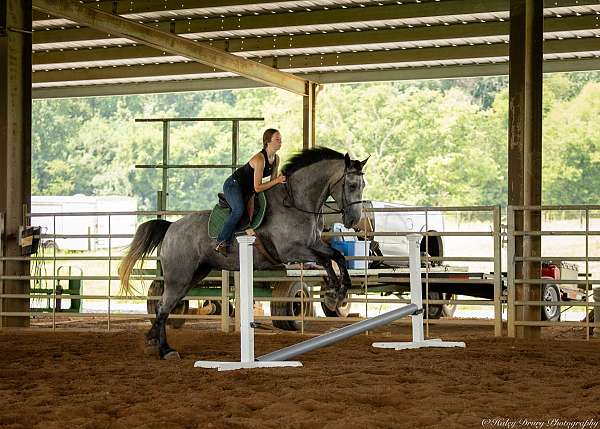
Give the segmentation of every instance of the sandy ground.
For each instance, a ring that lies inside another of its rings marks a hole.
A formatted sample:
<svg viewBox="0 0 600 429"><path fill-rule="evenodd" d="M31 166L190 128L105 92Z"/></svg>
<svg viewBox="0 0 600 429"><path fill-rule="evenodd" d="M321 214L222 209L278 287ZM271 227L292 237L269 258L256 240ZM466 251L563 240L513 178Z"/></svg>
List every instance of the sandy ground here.
<svg viewBox="0 0 600 429"><path fill-rule="evenodd" d="M194 360L234 360L239 358L239 336L197 326L170 332L171 345L181 352L181 361L162 361L144 353L142 334L147 325L140 324L122 324L117 332L103 333L59 332L0 332L0 428L389 428L535 427L526 422L557 420L568 422L595 421L600 428L600 340L585 341L581 330L563 328L546 331L542 340L494 339L489 328L434 326L431 333L445 338L467 341L467 349L429 349L398 352L371 348L372 341L408 340L408 326L392 326L369 336L363 335L302 356L303 368L246 370L235 372L221 372L193 368ZM257 355L301 341L303 337L298 334L266 332L255 335ZM329 329L315 324L313 332Z"/></svg>

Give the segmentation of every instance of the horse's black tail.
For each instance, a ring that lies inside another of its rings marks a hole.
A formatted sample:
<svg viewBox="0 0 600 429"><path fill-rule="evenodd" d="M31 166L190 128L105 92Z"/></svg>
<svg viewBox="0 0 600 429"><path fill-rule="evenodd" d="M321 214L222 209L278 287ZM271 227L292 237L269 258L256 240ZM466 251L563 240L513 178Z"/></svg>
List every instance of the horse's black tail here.
<svg viewBox="0 0 600 429"><path fill-rule="evenodd" d="M162 241L172 222L160 219L146 222L139 226L127 253L122 260L118 270L121 283L121 294L130 295L133 289L129 281L130 276L133 270L134 265L138 260L143 259L149 254L155 250Z"/></svg>

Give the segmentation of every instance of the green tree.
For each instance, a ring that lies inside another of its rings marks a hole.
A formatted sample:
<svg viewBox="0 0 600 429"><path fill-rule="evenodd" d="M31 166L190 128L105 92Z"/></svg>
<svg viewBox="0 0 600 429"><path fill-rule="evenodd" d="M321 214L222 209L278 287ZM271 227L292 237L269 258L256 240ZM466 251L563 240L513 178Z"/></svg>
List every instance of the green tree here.
<svg viewBox="0 0 600 429"><path fill-rule="evenodd" d="M543 201L547 204L598 204L600 197L598 190L600 186L600 131L597 125L600 121L600 83L589 82L576 97L569 101L557 102L548 113L544 128L543 177Z"/></svg>
<svg viewBox="0 0 600 429"><path fill-rule="evenodd" d="M505 204L507 192L508 85L506 77L328 85L317 96L317 143L362 158L371 155L366 173L368 198L419 204ZM238 162L242 163L261 148L262 131L269 127L281 129L284 144L280 154L283 161L302 146L302 97L281 90L261 89L50 100L35 100L33 107L32 193L40 195L109 194L131 195L138 198L140 209L156 208L156 192L161 186L161 170L135 169L135 164L156 164L162 162L162 131L160 123L135 123L135 117L265 117L263 122L241 122ZM600 72L545 75L544 83L544 202L575 203L595 202L597 198L598 130ZM210 122L173 123L171 133L170 162L178 164L229 164L231 160L231 124ZM171 170L169 182L169 208L190 210L210 208L230 168L215 170Z"/></svg>

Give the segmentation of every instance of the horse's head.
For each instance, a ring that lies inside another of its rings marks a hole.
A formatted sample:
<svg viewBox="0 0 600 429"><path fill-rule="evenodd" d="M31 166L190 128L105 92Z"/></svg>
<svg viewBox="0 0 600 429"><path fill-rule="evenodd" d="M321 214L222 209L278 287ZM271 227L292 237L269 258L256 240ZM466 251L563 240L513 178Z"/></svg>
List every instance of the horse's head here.
<svg viewBox="0 0 600 429"><path fill-rule="evenodd" d="M362 197L365 184L363 176L363 168L366 163L368 158L363 161L356 160L352 160L347 153L344 158L344 170L343 175L332 187L331 192L332 196L337 203L338 209L342 211L342 218L344 226L348 228L352 227L358 223L361 217Z"/></svg>

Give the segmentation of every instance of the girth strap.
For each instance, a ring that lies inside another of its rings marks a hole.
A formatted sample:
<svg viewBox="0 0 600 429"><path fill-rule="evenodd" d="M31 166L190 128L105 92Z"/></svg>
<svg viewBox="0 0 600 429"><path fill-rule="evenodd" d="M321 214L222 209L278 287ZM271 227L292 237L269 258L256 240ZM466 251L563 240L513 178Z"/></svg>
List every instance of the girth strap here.
<svg viewBox="0 0 600 429"><path fill-rule="evenodd" d="M253 229L250 228L245 230L246 235L256 236L256 239L254 243L254 247L258 250L260 254L266 258L272 265L281 265L282 261L277 260L267 251L259 237Z"/></svg>

